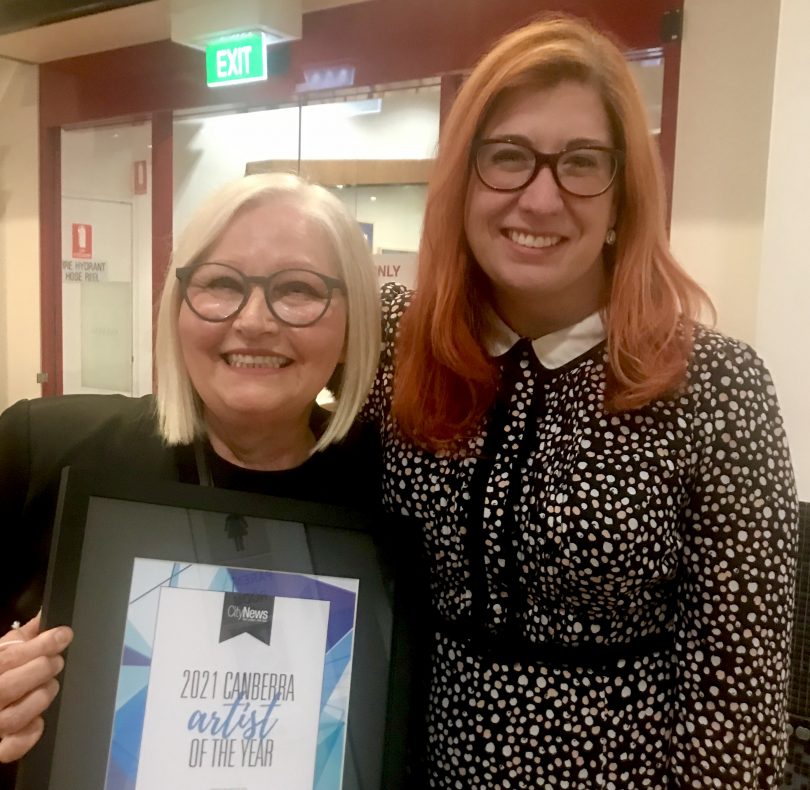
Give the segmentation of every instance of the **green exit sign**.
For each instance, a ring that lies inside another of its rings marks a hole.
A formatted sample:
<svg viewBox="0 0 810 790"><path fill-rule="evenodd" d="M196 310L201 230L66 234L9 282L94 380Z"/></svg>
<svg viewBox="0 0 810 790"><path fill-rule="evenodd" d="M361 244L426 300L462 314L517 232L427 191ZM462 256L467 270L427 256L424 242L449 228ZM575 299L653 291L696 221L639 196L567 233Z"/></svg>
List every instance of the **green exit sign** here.
<svg viewBox="0 0 810 790"><path fill-rule="evenodd" d="M265 80L267 79L267 51L264 33L255 33L215 42L206 46L206 62L207 82L209 86L223 86Z"/></svg>

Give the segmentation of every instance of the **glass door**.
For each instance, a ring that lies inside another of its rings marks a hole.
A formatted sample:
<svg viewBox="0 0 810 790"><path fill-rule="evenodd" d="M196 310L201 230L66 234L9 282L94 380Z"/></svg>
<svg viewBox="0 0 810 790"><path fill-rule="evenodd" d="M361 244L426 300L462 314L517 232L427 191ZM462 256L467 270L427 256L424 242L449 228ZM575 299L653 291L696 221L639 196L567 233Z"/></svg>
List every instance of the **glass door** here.
<svg viewBox="0 0 810 790"><path fill-rule="evenodd" d="M64 393L118 393L137 396L151 391L152 342L151 263L151 124L145 123L62 131L61 204L62 377Z"/></svg>

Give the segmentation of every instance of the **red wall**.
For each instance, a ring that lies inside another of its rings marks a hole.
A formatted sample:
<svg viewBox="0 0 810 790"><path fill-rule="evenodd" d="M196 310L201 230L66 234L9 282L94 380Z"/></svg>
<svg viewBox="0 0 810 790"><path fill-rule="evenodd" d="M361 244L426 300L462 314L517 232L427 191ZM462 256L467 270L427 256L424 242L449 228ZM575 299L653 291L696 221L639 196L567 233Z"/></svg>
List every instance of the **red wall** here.
<svg viewBox="0 0 810 790"><path fill-rule="evenodd" d="M304 67L349 63L356 65L356 85L370 85L427 77L469 68L498 36L536 16L543 8L569 11L587 17L603 28L614 32L628 49L643 49L661 45L661 17L667 9L682 8L683 0L559 0L555 4L533 0L373 0L308 14L303 19L303 39L290 44L290 68L286 76L243 87L208 89L202 52L165 41L53 62L41 66L41 117L43 126L78 124L163 110L207 108L223 105L270 105L293 98L295 84L302 82Z"/></svg>

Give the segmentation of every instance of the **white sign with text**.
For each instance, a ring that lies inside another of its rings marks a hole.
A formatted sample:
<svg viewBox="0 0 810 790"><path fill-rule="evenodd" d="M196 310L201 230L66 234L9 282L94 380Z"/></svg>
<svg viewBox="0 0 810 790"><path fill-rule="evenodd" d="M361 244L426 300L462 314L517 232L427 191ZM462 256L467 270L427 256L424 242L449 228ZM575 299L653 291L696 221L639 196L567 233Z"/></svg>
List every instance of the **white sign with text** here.
<svg viewBox="0 0 810 790"><path fill-rule="evenodd" d="M135 790L162 788L236 788L254 790L277 787L287 790L312 790L315 765L329 608L329 601L163 587L160 596Z"/></svg>

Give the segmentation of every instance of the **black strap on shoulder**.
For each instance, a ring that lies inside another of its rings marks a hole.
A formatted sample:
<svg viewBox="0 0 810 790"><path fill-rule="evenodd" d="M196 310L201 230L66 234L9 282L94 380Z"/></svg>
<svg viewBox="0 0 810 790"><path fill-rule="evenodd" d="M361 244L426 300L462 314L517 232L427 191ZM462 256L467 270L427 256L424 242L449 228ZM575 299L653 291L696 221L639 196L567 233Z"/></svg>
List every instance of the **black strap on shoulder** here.
<svg viewBox="0 0 810 790"><path fill-rule="evenodd" d="M195 439L193 446L199 485L213 487L213 480L204 445L201 440Z"/></svg>

